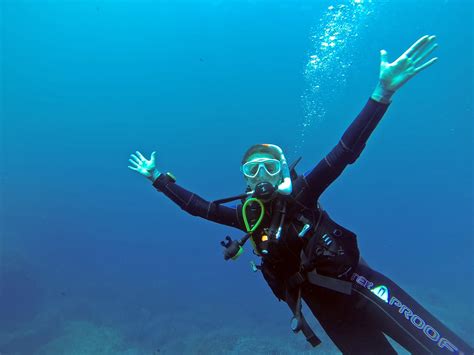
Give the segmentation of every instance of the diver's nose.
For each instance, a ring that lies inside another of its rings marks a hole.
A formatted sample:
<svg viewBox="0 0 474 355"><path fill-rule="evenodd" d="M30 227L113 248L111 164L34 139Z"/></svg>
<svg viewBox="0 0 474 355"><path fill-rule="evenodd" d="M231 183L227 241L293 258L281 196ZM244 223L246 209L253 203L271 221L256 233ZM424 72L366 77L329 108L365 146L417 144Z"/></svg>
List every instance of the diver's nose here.
<svg viewBox="0 0 474 355"><path fill-rule="evenodd" d="M267 174L265 169L261 166L259 169L258 173L258 177L260 178L264 178L268 176L268 174Z"/></svg>

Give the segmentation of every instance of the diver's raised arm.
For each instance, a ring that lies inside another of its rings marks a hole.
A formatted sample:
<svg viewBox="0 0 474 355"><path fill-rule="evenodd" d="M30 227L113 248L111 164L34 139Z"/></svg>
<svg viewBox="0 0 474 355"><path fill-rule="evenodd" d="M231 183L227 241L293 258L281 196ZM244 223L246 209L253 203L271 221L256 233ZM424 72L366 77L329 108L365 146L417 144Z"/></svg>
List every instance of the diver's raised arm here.
<svg viewBox="0 0 474 355"><path fill-rule="evenodd" d="M131 154L129 161L132 165L128 167L149 179L157 190L163 193L180 207L184 210L192 215L197 216L222 224L241 229L243 228L240 222L239 213L242 213L236 208L230 207L207 201L199 196L187 190L175 183L176 180L173 175L169 173L163 174L156 167L156 152L152 152L150 160L146 159L138 150L135 154Z"/></svg>
<svg viewBox="0 0 474 355"><path fill-rule="evenodd" d="M387 51L380 50L381 58L379 80L373 94L357 117L346 130L337 145L311 170L304 175L311 192L311 198L318 198L323 191L339 176L347 165L355 162L364 148L367 141L386 111L393 95L399 88L418 73L435 62L438 58L434 58L423 64L422 63L432 52L438 46L435 42L436 37L427 35L422 37L409 48L396 60L392 63L388 62Z"/></svg>

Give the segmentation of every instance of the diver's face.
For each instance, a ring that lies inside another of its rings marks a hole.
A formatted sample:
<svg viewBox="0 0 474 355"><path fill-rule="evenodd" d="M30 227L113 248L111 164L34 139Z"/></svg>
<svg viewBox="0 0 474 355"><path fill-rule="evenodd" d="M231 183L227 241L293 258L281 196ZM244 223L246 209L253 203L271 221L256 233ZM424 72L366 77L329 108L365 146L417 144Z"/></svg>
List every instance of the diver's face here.
<svg viewBox="0 0 474 355"><path fill-rule="evenodd" d="M256 185L262 182L267 182L276 187L278 186L282 179L281 164L279 160L274 158L272 155L265 153L255 153L248 158L246 163L242 165L241 169L244 174L247 184L252 190L255 190Z"/></svg>

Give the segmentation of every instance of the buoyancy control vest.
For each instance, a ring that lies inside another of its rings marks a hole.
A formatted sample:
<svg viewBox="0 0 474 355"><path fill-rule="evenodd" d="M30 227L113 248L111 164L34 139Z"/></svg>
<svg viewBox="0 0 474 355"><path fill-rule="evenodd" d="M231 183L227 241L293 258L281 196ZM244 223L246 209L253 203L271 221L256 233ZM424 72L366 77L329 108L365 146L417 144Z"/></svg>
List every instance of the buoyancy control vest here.
<svg viewBox="0 0 474 355"><path fill-rule="evenodd" d="M312 207L304 199L300 190L305 186L304 176L298 176L294 181L294 190L291 195L278 197L265 205L265 215L259 227L251 235L255 254L261 256L264 263L271 264L278 277L287 278L291 272L299 271L302 261L307 270L315 268L320 275L344 279L349 275L350 271L356 267L359 260L359 253L356 236L354 233L335 222L316 200ZM249 206L247 213L250 224L255 223L259 216L260 206L256 203ZM284 222L279 237L273 237L278 228L284 212Z"/></svg>

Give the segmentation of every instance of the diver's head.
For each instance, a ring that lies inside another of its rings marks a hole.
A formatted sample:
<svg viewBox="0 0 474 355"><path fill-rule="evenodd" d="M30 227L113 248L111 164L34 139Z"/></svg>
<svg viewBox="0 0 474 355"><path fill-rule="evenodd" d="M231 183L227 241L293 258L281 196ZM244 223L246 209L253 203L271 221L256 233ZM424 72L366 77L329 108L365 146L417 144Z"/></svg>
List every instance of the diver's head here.
<svg viewBox="0 0 474 355"><path fill-rule="evenodd" d="M265 184L269 184L279 193L286 195L291 194L292 189L289 169L283 153L280 147L270 144L256 144L249 148L245 154L242 160L241 170L249 188L254 192L257 186L261 187Z"/></svg>

